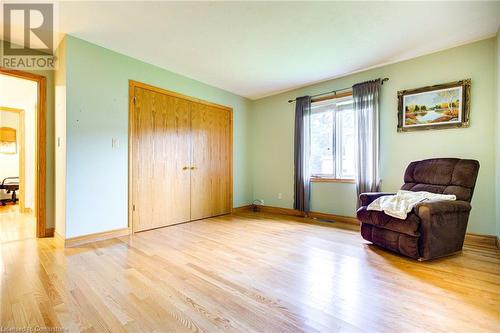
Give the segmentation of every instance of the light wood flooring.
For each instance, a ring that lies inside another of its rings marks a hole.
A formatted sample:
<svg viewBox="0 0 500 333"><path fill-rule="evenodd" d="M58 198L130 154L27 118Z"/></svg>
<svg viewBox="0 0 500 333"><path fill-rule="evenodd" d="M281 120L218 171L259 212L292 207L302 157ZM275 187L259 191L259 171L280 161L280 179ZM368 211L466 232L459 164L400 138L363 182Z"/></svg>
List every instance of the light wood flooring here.
<svg viewBox="0 0 500 333"><path fill-rule="evenodd" d="M492 248L466 245L462 254L448 258L422 263L394 255L369 244L348 226L306 223L301 218L251 213L240 213L139 233L131 237L99 242L77 248L65 249L54 239L28 239L2 242L0 249L0 265L1 279L0 327L59 327L71 332L335 332L500 332L500 252Z"/></svg>
<svg viewBox="0 0 500 333"><path fill-rule="evenodd" d="M20 240L31 239L36 237L36 228L35 219L33 214L23 213L24 214L19 213L19 205L7 205L5 206L0 206L0 242L2 243Z"/></svg>

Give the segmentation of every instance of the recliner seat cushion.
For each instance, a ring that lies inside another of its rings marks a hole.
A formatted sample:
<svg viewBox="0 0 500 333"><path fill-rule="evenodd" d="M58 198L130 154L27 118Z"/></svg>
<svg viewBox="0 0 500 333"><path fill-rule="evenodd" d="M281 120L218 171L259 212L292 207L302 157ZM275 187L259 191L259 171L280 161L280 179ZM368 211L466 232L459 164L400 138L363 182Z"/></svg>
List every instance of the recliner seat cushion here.
<svg viewBox="0 0 500 333"><path fill-rule="evenodd" d="M397 232L416 237L420 236L419 230L420 219L413 211L408 214L406 220L398 219L385 214L384 212L369 210L367 210L367 207L363 206L357 212L357 218L362 222L368 224L373 225L377 227Z"/></svg>

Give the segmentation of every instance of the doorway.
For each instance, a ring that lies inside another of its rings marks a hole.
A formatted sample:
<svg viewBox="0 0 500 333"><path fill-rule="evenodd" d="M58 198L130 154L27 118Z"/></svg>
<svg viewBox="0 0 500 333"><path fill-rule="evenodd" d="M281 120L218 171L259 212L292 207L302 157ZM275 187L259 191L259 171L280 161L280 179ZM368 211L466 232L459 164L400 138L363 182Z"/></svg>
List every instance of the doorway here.
<svg viewBox="0 0 500 333"><path fill-rule="evenodd" d="M45 113L46 81L45 77L30 73L0 68L0 242L4 242L39 237L46 237L45 218Z"/></svg>

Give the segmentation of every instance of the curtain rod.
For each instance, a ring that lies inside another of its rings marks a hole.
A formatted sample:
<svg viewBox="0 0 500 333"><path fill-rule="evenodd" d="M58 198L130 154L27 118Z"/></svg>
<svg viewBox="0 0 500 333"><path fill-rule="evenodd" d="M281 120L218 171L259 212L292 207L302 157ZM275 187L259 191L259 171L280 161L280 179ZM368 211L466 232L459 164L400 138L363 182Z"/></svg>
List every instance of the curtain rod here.
<svg viewBox="0 0 500 333"><path fill-rule="evenodd" d="M312 98L321 96L331 94L335 94L338 92L346 90L352 89L352 87L345 87L347 88L343 88L335 90L310 96ZM384 82L389 80L389 78L383 78L385 79L381 79L381 84L383 85ZM290 100L288 100L288 103L296 102L297 98L294 99Z"/></svg>

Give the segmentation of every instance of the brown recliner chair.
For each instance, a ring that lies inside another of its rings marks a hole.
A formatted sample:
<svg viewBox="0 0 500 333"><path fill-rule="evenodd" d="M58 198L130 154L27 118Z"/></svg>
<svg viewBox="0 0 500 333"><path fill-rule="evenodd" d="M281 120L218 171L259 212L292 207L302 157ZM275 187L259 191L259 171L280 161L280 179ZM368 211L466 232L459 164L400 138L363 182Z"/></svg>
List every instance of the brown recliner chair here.
<svg viewBox="0 0 500 333"><path fill-rule="evenodd" d="M451 158L439 158L412 162L407 168L404 177L405 184L401 187L402 190L419 191L424 191L442 194L456 194L457 201L430 200L419 203L407 216L406 220L397 219L387 215L383 212L367 210L367 206L377 198L391 193L364 193L360 195L361 205L357 212L357 217L361 222L361 234L364 239L384 248L415 259L426 260L446 256L457 252L462 249L471 207L470 203L473 193L479 169L479 161Z"/></svg>

